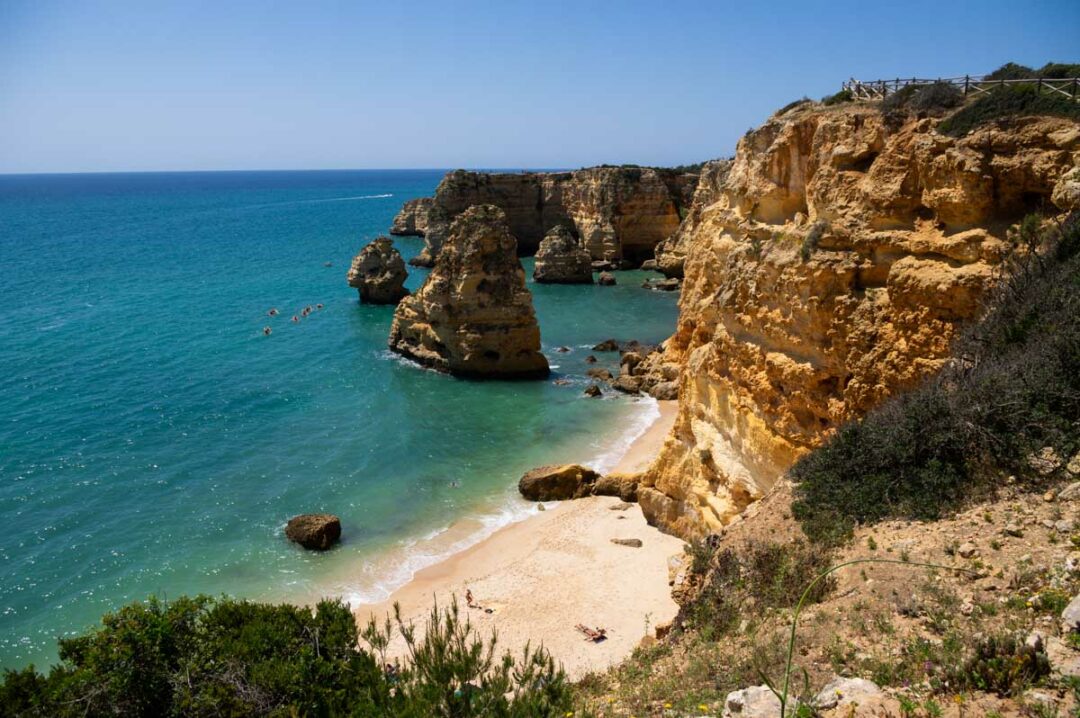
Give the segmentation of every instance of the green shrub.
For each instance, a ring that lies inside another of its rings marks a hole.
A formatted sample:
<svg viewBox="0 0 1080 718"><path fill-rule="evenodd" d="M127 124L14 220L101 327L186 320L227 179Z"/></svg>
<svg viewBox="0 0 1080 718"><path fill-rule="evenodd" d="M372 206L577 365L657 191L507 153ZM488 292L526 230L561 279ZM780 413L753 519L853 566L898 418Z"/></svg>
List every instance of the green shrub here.
<svg viewBox="0 0 1080 718"><path fill-rule="evenodd" d="M791 102L781 108L774 113L775 116L781 116L798 107L813 102L810 98L804 96L804 97Z"/></svg>
<svg viewBox="0 0 1080 718"><path fill-rule="evenodd" d="M1080 77L1080 64L1074 63L1057 63L1049 62L1037 70L1025 66L1010 62L997 69L984 78L988 80L1012 80L1041 78L1046 79L1064 79Z"/></svg>
<svg viewBox="0 0 1080 718"><path fill-rule="evenodd" d="M961 690L976 690L996 693L1003 697L1019 695L1050 673L1050 665L1046 654L1026 645L1018 636L991 636L978 643L972 656L952 672L950 684Z"/></svg>
<svg viewBox="0 0 1080 718"><path fill-rule="evenodd" d="M957 88L946 82L935 82L930 84L920 85L908 85L891 94L887 95L881 104L881 111L886 114L905 113L909 111L924 112L938 112L956 107L963 103L963 93Z"/></svg>
<svg viewBox="0 0 1080 718"><path fill-rule="evenodd" d="M1035 233L1029 221L1019 235L1030 245L1019 250L1006 266L1006 278L989 297L986 318L969 328L954 345L954 359L940 375L878 407L861 420L842 426L824 445L800 459L790 471L796 484L793 511L811 540L833 543L846 539L854 525L895 517L933 519L991 491L1004 471L1024 478L1033 489L1046 482L1032 471L1026 458L1047 445L1068 457L1080 447L1080 309L1080 216L1074 215L1059 228Z"/></svg>
<svg viewBox="0 0 1080 718"><path fill-rule="evenodd" d="M0 702L7 716L288 716L292 715L409 716L561 716L571 703L565 678L545 652L527 650L518 658L495 655L495 638L484 641L459 617L456 605L445 611L434 610L423 638L397 619L410 653L400 667L390 671L385 655L392 624L380 628L371 622L363 633L370 648L358 648L356 623L348 606L336 601L321 601L315 610L285 605L276 606L202 596L166 603L155 600L132 604L104 617L100 628L81 637L60 640L60 664L44 675L31 668L6 672L0 688Z"/></svg>
<svg viewBox="0 0 1080 718"><path fill-rule="evenodd" d="M1007 80L1026 79L1035 77L1035 71L1029 67L1015 63L1009 62L986 75L984 79L991 80Z"/></svg>
<svg viewBox="0 0 1080 718"><path fill-rule="evenodd" d="M830 106L850 102L854 100L854 96L851 90L843 89L836 93L823 97L821 101L823 105Z"/></svg>
<svg viewBox="0 0 1080 718"><path fill-rule="evenodd" d="M1036 72L1037 77L1045 79L1059 79L1080 78L1080 63L1053 63L1051 62L1046 64Z"/></svg>
<svg viewBox="0 0 1080 718"><path fill-rule="evenodd" d="M697 600L690 605L680 620L702 630L714 638L730 633L741 620L756 618L769 608L793 608L808 584L830 565L827 551L818 547L801 543L749 543L737 549L727 548L714 554ZM821 601L833 585L829 579L818 583L808 600L813 603Z"/></svg>
<svg viewBox="0 0 1080 718"><path fill-rule="evenodd" d="M1036 115L1047 115L1080 120L1080 103L1055 93L1040 92L1035 84L1008 85L992 89L941 122L936 131L949 136L958 137L989 122L1003 118Z"/></svg>
<svg viewBox="0 0 1080 718"><path fill-rule="evenodd" d="M964 103L964 96L961 90L947 82L936 82L932 84L921 86L912 96L910 106L917 111L928 112L954 108Z"/></svg>

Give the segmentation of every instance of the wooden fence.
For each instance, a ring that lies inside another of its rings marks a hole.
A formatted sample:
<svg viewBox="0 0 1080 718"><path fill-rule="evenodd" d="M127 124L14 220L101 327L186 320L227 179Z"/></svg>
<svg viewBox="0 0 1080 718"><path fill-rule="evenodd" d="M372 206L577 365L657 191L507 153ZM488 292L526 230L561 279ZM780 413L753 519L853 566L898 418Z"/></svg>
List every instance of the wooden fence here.
<svg viewBox="0 0 1080 718"><path fill-rule="evenodd" d="M946 83L961 89L965 96L984 93L998 87L1016 84L1025 84L1034 86L1039 93L1057 94L1073 100L1080 100L1080 78L1056 79L1033 78L1029 79L988 79L984 76L962 76L964 77L931 79L921 78L879 80L864 82L853 78L842 84L842 89L850 91L855 99L874 100L881 100L907 86L918 86L939 83Z"/></svg>

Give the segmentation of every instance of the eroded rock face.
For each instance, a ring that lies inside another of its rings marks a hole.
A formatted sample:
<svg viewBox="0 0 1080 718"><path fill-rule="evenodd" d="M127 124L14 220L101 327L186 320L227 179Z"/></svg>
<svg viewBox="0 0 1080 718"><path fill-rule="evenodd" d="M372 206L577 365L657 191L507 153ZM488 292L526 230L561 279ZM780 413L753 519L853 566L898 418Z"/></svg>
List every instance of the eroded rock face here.
<svg viewBox="0 0 1080 718"><path fill-rule="evenodd" d="M330 514L303 514L292 518L287 524L285 532L288 539L310 550L327 550L339 540L341 535L341 525L338 517Z"/></svg>
<svg viewBox="0 0 1080 718"><path fill-rule="evenodd" d="M433 203L433 199L428 197L422 197L405 202L402 208L395 217L389 231L391 235L408 236L424 236L427 230L428 214Z"/></svg>
<svg viewBox="0 0 1080 718"><path fill-rule="evenodd" d="M1080 159L1080 124L1065 119L1028 117L991 126L956 140L934 132L935 119L915 119L890 127L873 106L797 109L743 137L724 181L706 191L709 198L677 244L686 251L678 326L661 356L647 364L659 372L678 366L679 411L673 432L639 488L639 500L649 521L686 538L714 531L765 493L799 456L822 441L832 430L941 368L960 325L976 317L982 297L1009 248L1008 227L1037 205L1053 208L1054 197L1068 204Z"/></svg>
<svg viewBox="0 0 1080 718"><path fill-rule="evenodd" d="M680 207L684 207L697 175L650 168L598 167L569 172L553 173L483 173L458 170L448 173L440 183L434 196L425 203L415 199L406 204L393 223L396 231L422 233L428 243L428 259L433 260L438 251L429 240L433 233L431 215L435 208L442 208L449 222L474 204L493 204L505 212L511 233L517 238L521 256L534 254L547 232L559 225L568 226L592 258L599 260L628 260L637 264L652 256L655 246L678 229Z"/></svg>
<svg viewBox="0 0 1080 718"><path fill-rule="evenodd" d="M423 224L425 228L423 235L425 246L418 254L409 260L410 265L430 268L434 267L435 259L449 234L451 226L450 218L446 211L436 204L429 202L424 211L424 217Z"/></svg>
<svg viewBox="0 0 1080 718"><path fill-rule="evenodd" d="M580 244L565 225L558 225L547 233L540 245L536 255L533 277L538 283L593 283L591 256Z"/></svg>
<svg viewBox="0 0 1080 718"><path fill-rule="evenodd" d="M707 162L702 168L699 179L687 212L675 233L656 246L655 253L655 269L662 272L669 278L682 278L684 274L684 264L691 240L705 210L721 197L721 189L733 164L733 160L725 159Z"/></svg>
<svg viewBox="0 0 1080 718"><path fill-rule="evenodd" d="M469 209L454 221L445 244L438 255L434 268L416 294L406 298L397 306L388 343L392 350L431 368L461 376L500 378L543 378L549 374L548 362L540 350L540 333L530 295L525 286L524 271L515 253L515 242L501 210L491 205L480 205Z"/></svg>
<svg viewBox="0 0 1080 718"><path fill-rule="evenodd" d="M349 285L358 289L361 302L377 304L396 304L410 292L402 286L408 277L404 261L388 237L378 237L362 249L353 260L347 278Z"/></svg>

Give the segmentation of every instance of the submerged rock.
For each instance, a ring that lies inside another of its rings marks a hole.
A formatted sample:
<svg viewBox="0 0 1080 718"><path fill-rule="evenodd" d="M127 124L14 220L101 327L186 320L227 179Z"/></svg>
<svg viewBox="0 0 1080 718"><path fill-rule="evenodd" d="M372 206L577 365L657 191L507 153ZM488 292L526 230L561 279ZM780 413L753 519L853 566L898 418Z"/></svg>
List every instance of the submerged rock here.
<svg viewBox="0 0 1080 718"><path fill-rule="evenodd" d="M591 494L593 485L599 477L595 471L577 464L541 466L524 474L519 481L519 491L523 497L531 501L549 501L581 498Z"/></svg>
<svg viewBox="0 0 1080 718"><path fill-rule="evenodd" d="M584 391L584 395L593 398L597 398L602 396L602 391L597 384L589 384Z"/></svg>
<svg viewBox="0 0 1080 718"><path fill-rule="evenodd" d="M552 228L540 243L536 256L533 276L535 281L543 283L593 283L591 260L589 253L584 249L566 226L560 224Z"/></svg>
<svg viewBox="0 0 1080 718"><path fill-rule="evenodd" d="M606 271L602 271L598 276L597 283L601 286L614 286L616 283L616 279L614 275Z"/></svg>
<svg viewBox="0 0 1080 718"><path fill-rule="evenodd" d="M395 304L410 293L403 286L408 274L403 259L388 237L378 237L362 249L353 260L347 278L349 285L358 289L361 302L377 304Z"/></svg>
<svg viewBox="0 0 1080 718"><path fill-rule="evenodd" d="M329 514L302 514L290 519L285 530L286 537L291 541L299 544L306 549L324 551L340 540L341 528L339 517Z"/></svg>
<svg viewBox="0 0 1080 718"><path fill-rule="evenodd" d="M642 287L648 289L656 291L677 291L680 287L681 281L677 278L667 278L665 279L650 279L646 280L642 283Z"/></svg>
<svg viewBox="0 0 1080 718"><path fill-rule="evenodd" d="M541 350L540 333L530 293L525 286L524 271L515 253L516 243L508 228L502 211L491 205L471 207L455 220L448 238L437 257L434 268L416 294L403 300L396 310L389 338L390 349L433 369L461 376L501 378L546 378L550 367Z"/></svg>

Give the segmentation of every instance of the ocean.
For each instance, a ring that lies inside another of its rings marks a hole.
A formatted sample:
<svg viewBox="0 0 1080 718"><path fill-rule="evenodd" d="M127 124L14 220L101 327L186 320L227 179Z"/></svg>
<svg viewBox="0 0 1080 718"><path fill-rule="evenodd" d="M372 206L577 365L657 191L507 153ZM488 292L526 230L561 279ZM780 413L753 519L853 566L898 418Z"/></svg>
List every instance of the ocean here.
<svg viewBox="0 0 1080 718"><path fill-rule="evenodd" d="M237 172L0 176L0 667L54 663L57 637L75 635L97 624L102 614L133 600L201 593L274 601L308 601L334 595L355 603L381 600L418 570L537 510L517 496L516 481L525 470L544 463L577 461L608 469L658 412L652 399L609 395L603 401L582 397L589 347L605 338L663 341L676 325L676 295L641 289L646 272L620 272L616 287L530 285L553 377L535 382L464 381L420 369L385 350L393 307L361 305L345 277L352 255L387 228L403 201L432 193L444 171ZM341 516L344 541L330 553L308 553L284 540L283 527L292 514L325 511ZM406 259L421 250L420 238L394 238ZM409 288L419 287L427 271L410 267ZM294 324L289 317L321 303L323 308ZM602 365L616 365L618 356L598 354Z"/></svg>

